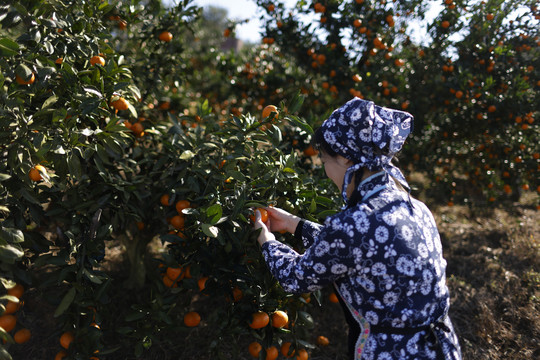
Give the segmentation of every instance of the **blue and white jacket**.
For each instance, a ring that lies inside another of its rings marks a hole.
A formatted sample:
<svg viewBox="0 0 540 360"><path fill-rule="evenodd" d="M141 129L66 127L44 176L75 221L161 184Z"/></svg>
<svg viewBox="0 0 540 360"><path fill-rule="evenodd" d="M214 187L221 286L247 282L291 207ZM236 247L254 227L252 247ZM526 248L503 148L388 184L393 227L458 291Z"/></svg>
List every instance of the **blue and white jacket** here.
<svg viewBox="0 0 540 360"><path fill-rule="evenodd" d="M445 278L446 262L442 255L442 248L437 227L431 212L422 202L411 198L408 193L398 188L392 178L382 171L362 181L358 188L361 200L356 204L326 219L325 224L321 225L308 221L303 222L301 234L306 251L301 254L277 240L266 241L262 247L263 255L271 272L287 292L296 293L312 292L333 283L353 318L359 323L360 331L355 348L354 359L370 360L413 359L462 359L458 340L448 316L449 305L449 293Z"/></svg>

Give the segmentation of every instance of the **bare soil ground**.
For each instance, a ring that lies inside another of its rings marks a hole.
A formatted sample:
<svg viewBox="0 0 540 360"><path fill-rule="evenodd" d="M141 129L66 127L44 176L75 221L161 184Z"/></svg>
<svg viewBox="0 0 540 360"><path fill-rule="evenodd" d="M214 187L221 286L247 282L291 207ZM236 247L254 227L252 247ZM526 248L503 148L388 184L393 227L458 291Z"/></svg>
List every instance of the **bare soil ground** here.
<svg viewBox="0 0 540 360"><path fill-rule="evenodd" d="M451 316L460 339L465 360L527 360L540 358L540 211L536 210L535 199L530 198L502 207L439 206L428 203L436 217L443 243L445 256L448 263L447 275L452 297ZM250 335L229 335L220 347L220 354L208 354L209 346L219 338L218 332L203 321L199 327L187 331L180 329L160 336L161 341L152 343L139 359L159 360L186 359L252 359L247 351L247 344L254 340ZM55 307L46 300L56 289L50 288L46 292L36 289L29 289L24 296L25 305L18 319L35 334L28 344L11 346L9 350L15 360L52 359L59 350L58 337L61 332L53 315ZM135 339L119 335L117 329L127 308L145 299L145 294L126 291L122 286L122 274L126 269L119 244L110 244L106 267L115 280L111 302L107 310L108 322L102 325L106 346L119 349L110 355L101 354L100 359L137 359L134 355ZM331 345L312 349L310 358L314 360L344 360L347 337L347 328L341 307L328 301L329 289L325 289L321 307L314 305L309 311L314 317L316 325L312 333L312 342L319 334L328 337ZM212 308L213 300L206 297L192 299L199 308ZM246 351L234 353L237 344Z"/></svg>

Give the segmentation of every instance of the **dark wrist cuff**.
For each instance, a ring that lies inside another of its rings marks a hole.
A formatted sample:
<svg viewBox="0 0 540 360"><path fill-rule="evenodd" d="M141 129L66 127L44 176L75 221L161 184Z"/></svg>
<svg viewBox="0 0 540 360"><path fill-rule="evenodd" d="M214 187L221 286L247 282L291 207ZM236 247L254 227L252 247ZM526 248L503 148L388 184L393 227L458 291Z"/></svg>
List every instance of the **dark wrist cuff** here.
<svg viewBox="0 0 540 360"><path fill-rule="evenodd" d="M302 234L303 226L305 222L305 220L300 220L299 223L298 223L294 233L294 237L300 240L302 239Z"/></svg>

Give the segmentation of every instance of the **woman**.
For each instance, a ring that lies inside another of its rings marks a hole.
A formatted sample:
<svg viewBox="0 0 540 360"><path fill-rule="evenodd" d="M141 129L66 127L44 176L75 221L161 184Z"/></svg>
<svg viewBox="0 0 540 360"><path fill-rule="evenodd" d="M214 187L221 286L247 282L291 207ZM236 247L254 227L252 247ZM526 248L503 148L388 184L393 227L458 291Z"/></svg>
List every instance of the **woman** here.
<svg viewBox="0 0 540 360"><path fill-rule="evenodd" d="M303 220L279 208L268 208L268 221L264 224L257 210L254 228L260 230L258 240L269 269L286 291L296 293L311 292L332 283L341 299L349 325L349 351L351 359L461 359L460 347L448 315L449 295L445 280L446 261L442 258L442 249L438 231L432 214L423 203L410 197L408 184L400 170L391 163L392 158L401 148L412 127L413 117L408 113L377 106L372 102L354 98L332 113L315 134L315 141L319 148L326 174L340 189L345 205L341 212L327 218L324 225ZM306 251L302 255L277 240L271 232L287 230L303 240Z"/></svg>

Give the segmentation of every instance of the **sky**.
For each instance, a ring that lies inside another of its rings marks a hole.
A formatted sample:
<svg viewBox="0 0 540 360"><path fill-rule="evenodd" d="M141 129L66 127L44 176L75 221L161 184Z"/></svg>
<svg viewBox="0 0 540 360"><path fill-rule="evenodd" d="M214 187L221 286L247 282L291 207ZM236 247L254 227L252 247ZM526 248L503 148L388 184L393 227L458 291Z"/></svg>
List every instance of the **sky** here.
<svg viewBox="0 0 540 360"><path fill-rule="evenodd" d="M259 20L259 14L257 12L257 6L253 0L195 0L191 3L202 7L210 5L227 9L229 18L234 19L252 19L246 24L241 24L236 27L236 36L240 39L247 42L259 42L261 39L260 30L261 28ZM286 0L285 2L286 6L293 6L297 0Z"/></svg>

